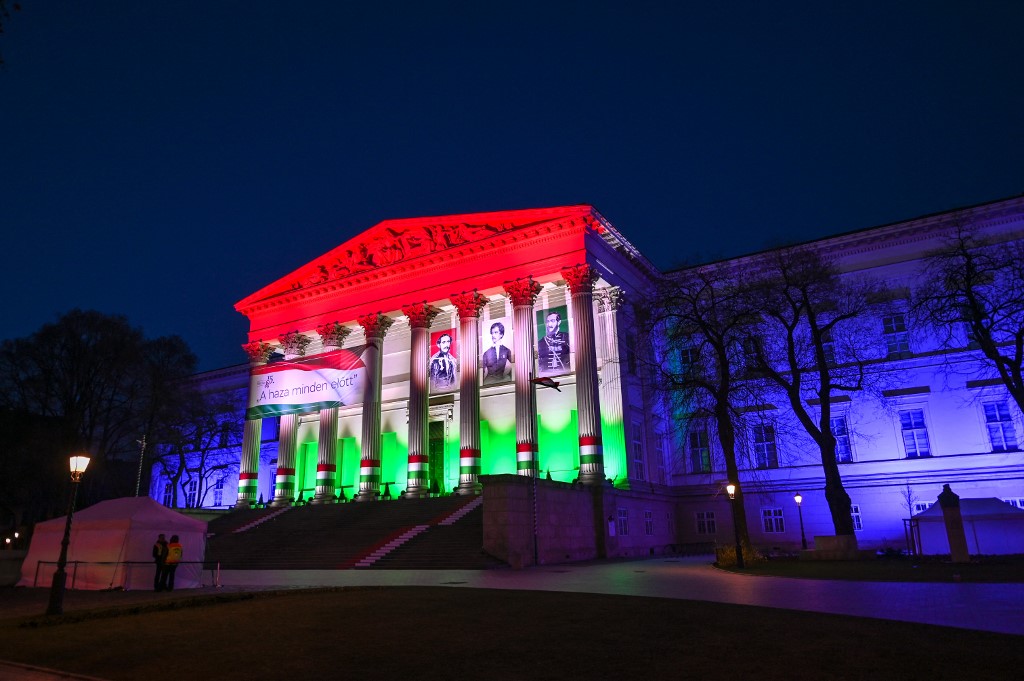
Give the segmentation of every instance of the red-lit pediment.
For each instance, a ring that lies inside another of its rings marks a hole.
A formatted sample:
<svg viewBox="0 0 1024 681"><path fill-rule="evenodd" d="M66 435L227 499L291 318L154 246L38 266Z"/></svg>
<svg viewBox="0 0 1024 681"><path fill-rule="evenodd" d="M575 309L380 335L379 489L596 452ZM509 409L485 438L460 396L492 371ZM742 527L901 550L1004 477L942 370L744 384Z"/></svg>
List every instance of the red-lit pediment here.
<svg viewBox="0 0 1024 681"><path fill-rule="evenodd" d="M427 264L432 256L449 255L451 251L477 246L484 247L490 242L503 242L525 235L521 234L540 227L563 228L591 225L601 232L602 228L594 218L593 207L586 205L419 218L386 220L313 261L240 301L235 308L240 310L272 298L318 287L327 283L364 275L387 276L388 270L405 269L411 264Z"/></svg>

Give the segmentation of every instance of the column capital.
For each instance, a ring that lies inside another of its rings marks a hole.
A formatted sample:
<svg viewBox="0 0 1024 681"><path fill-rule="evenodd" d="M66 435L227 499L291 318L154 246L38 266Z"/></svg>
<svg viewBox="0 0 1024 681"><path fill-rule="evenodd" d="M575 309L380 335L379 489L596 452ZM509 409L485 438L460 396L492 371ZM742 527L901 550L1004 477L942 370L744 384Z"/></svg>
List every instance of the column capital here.
<svg viewBox="0 0 1024 681"><path fill-rule="evenodd" d="M467 293L450 294L449 298L458 311L460 319L472 317L478 317L481 310L487 303L487 298L475 290Z"/></svg>
<svg viewBox="0 0 1024 681"><path fill-rule="evenodd" d="M592 267L588 264L583 263L563 270L561 272L573 294L580 293L592 293L593 289L593 284L599 279L599 273Z"/></svg>
<svg viewBox="0 0 1024 681"><path fill-rule="evenodd" d="M352 330L336 321L335 322L327 323L316 327L316 331L321 338L323 347L341 347Z"/></svg>
<svg viewBox="0 0 1024 681"><path fill-rule="evenodd" d="M505 283L504 288L512 301L513 307L522 306L533 306L535 299L542 289L541 285L534 281L531 276L524 279L520 279Z"/></svg>
<svg viewBox="0 0 1024 681"><path fill-rule="evenodd" d="M611 286L600 290L601 296L599 306L599 311L615 311L621 308L625 302L626 296L620 287Z"/></svg>
<svg viewBox="0 0 1024 681"><path fill-rule="evenodd" d="M366 338L383 338L395 320L379 312L358 317L357 322L363 328Z"/></svg>
<svg viewBox="0 0 1024 681"><path fill-rule="evenodd" d="M441 311L441 310L424 302L402 307L402 313L409 318L411 328L428 328L431 322Z"/></svg>
<svg viewBox="0 0 1024 681"><path fill-rule="evenodd" d="M259 364L263 363L267 360L273 349L271 345L261 339L259 340L244 344L241 346L249 358L251 364Z"/></svg>
<svg viewBox="0 0 1024 681"><path fill-rule="evenodd" d="M302 334L297 331L288 332L282 335L279 339L286 355L299 356L304 356L307 348L312 341L310 338Z"/></svg>

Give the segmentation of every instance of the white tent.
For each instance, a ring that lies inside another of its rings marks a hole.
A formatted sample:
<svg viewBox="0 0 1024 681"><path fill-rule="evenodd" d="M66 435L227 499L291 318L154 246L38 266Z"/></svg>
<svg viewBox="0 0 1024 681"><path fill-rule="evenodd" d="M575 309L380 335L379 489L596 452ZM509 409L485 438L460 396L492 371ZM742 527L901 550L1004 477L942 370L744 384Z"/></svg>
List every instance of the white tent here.
<svg viewBox="0 0 1024 681"><path fill-rule="evenodd" d="M207 523L183 515L165 507L148 497L127 497L102 502L74 513L68 556L67 588L93 590L115 588L152 590L155 570L151 551L158 534L178 535L183 548L183 560L175 575L175 588L194 588L201 585ZM62 517L35 525L28 553L24 561L18 586L50 586L60 551L66 520Z"/></svg>
<svg viewBox="0 0 1024 681"><path fill-rule="evenodd" d="M996 498L960 498L960 507L969 555L991 555L1024 553L1024 511ZM935 504L913 518L918 522L920 547L923 554L949 554L950 549L940 504Z"/></svg>

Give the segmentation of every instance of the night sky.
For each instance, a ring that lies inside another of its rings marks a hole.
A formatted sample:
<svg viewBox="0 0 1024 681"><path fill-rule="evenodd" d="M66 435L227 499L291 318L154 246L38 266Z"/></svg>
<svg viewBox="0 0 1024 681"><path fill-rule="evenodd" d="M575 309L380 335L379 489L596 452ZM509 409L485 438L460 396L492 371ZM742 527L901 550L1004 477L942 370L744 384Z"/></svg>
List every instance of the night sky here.
<svg viewBox="0 0 1024 681"><path fill-rule="evenodd" d="M205 370L244 361L245 321L232 304L386 218L591 203L659 267L734 255L1024 193L1024 2L596 2L259 2L254 0L187 2L49 2L22 0L0 39L0 226L5 290L0 338L24 336L75 306L122 314L151 336L179 333L191 344Z"/></svg>

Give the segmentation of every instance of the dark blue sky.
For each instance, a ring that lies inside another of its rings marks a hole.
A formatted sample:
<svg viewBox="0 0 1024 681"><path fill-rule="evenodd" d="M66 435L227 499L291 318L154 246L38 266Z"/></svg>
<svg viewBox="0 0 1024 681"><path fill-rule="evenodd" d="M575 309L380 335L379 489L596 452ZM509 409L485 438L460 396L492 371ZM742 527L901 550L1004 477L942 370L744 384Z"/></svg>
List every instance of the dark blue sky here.
<svg viewBox="0 0 1024 681"><path fill-rule="evenodd" d="M56 3L22 0L0 41L7 67L0 74L0 215L6 287L0 337L24 336L73 306L122 313L152 336L178 332L192 345L205 369L241 362L246 321L231 307L236 301L383 219L591 202L660 267L703 256L730 256L782 241L808 239L1024 193L1024 2L620 2L297 3L245 1Z"/></svg>

